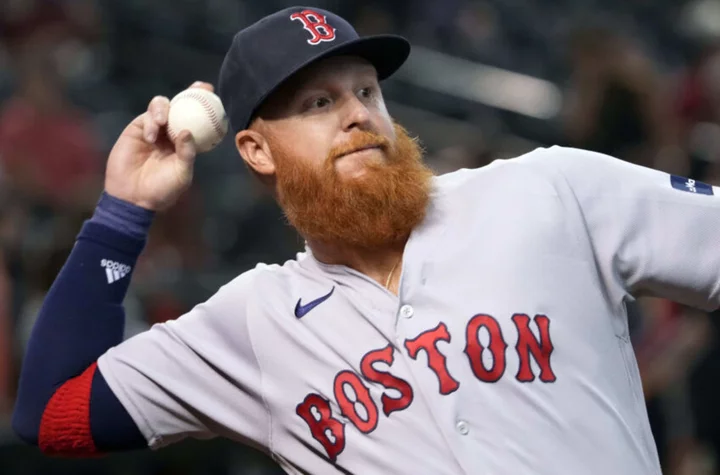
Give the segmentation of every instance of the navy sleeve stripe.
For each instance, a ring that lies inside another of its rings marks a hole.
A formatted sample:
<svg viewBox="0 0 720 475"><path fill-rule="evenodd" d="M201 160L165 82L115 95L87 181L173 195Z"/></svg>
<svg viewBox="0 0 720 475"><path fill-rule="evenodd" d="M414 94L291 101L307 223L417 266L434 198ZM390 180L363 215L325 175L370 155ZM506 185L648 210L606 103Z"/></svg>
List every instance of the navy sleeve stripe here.
<svg viewBox="0 0 720 475"><path fill-rule="evenodd" d="M105 247L114 249L133 258L133 262L139 256L145 244L145 239L137 239L119 231L102 224L91 221L87 221L79 233L78 240L85 240L97 243Z"/></svg>

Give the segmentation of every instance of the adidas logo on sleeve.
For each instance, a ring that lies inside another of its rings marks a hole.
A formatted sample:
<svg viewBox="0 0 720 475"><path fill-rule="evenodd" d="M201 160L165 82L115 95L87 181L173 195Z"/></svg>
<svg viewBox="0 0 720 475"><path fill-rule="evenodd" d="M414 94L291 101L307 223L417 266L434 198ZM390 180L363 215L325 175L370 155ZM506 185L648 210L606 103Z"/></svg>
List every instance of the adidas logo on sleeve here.
<svg viewBox="0 0 720 475"><path fill-rule="evenodd" d="M110 260L102 259L101 262L101 267L105 268L106 275L108 283L111 284L123 278L130 273L132 269L131 266Z"/></svg>

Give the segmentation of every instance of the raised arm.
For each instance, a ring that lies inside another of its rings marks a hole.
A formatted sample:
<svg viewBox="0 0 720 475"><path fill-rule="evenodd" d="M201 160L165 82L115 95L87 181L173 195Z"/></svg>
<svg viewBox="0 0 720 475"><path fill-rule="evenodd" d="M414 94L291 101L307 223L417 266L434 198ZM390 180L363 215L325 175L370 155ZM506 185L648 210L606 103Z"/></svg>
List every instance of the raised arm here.
<svg viewBox="0 0 720 475"><path fill-rule="evenodd" d="M195 148L189 133L184 131L173 144L164 132L169 106L168 98L156 97L150 103L147 111L135 119L121 134L108 159L104 193L91 220L83 226L73 250L47 295L32 333L21 372L18 396L12 422L15 432L26 442L40 446L44 452L72 455L94 454L98 452L144 447L147 442L130 416L108 385L102 373L97 370L96 360L109 349L121 343L124 325L124 311L122 305L136 260L142 250L154 211L169 207L191 183ZM213 90L211 85L198 83L193 86Z"/></svg>

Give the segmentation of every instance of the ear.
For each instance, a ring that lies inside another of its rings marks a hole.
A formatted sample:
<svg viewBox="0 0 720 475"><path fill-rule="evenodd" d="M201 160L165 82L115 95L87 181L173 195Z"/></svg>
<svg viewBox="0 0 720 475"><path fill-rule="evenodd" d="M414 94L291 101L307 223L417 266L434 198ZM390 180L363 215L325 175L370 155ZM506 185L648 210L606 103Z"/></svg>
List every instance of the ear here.
<svg viewBox="0 0 720 475"><path fill-rule="evenodd" d="M269 178L275 175L276 169L270 148L268 142L262 134L254 130L247 129L241 131L236 134L235 139L236 148L248 166L261 177Z"/></svg>

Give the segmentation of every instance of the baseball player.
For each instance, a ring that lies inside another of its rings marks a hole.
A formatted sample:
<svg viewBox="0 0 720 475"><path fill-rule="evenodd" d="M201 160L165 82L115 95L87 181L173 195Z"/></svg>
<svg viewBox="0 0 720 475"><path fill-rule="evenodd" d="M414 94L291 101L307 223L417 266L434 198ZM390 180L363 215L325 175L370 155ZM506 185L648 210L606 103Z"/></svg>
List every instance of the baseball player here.
<svg viewBox="0 0 720 475"><path fill-rule="evenodd" d="M280 265L260 265L236 278L186 315L122 342L123 297L155 211L169 207L190 183L195 149L187 130L172 144L165 133L169 100L158 96L123 132L109 156L104 193L48 295L35 326L24 363L13 425L20 437L47 453L79 456L146 447L157 449L183 439L222 437L264 449L289 473L558 475L648 475L661 473L628 334L625 301L640 293L651 293L708 310L720 306L720 202L717 188L581 150L552 147L484 167L435 177L423 166L418 145L387 113L378 81L390 76L409 55L408 41L396 36L359 37L349 23L328 11L297 6L271 15L236 34L220 71L219 93L227 109L239 155L270 190L308 246L297 258Z"/></svg>

